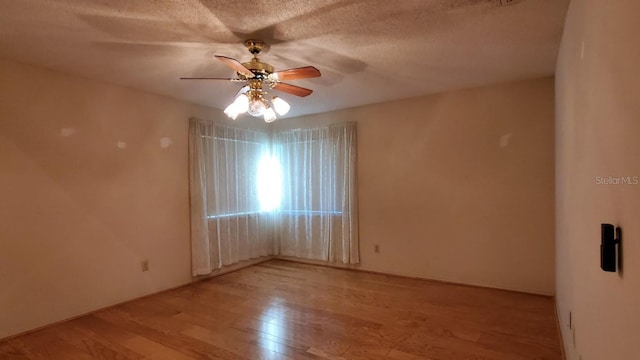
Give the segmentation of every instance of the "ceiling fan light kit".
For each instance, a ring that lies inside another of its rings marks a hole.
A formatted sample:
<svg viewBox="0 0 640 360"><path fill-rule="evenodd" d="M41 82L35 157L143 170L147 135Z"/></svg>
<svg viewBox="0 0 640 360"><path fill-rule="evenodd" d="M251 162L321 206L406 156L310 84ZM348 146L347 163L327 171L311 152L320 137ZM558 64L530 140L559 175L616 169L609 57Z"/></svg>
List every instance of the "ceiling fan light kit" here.
<svg viewBox="0 0 640 360"><path fill-rule="evenodd" d="M180 78L187 80L222 80L248 83L239 90L232 103L225 108L224 113L230 118L235 120L240 114L247 113L255 117L263 117L265 121L269 123L275 121L278 115L282 116L288 113L291 107L286 101L279 97L273 95L268 91L273 89L301 97L310 96L312 90L282 82L283 81L317 77L321 76L320 71L312 66L301 67L274 72L274 68L270 64L261 62L257 55L267 46L262 40L250 39L243 42L253 57L249 62L241 63L235 59L220 55L214 57L235 71L238 78L209 78L205 77L191 78Z"/></svg>

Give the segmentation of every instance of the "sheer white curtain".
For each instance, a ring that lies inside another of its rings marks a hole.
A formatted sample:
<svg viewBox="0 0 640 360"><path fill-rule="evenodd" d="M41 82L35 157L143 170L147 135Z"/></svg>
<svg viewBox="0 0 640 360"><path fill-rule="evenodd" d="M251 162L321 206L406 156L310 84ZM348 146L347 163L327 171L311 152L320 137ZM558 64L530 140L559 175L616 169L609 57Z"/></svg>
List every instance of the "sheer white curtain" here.
<svg viewBox="0 0 640 360"><path fill-rule="evenodd" d="M359 263L356 182L356 123L343 123L314 129L300 129L281 131L274 134L274 151L282 169L282 194L281 203L277 213L278 217L277 239L281 255L332 262Z"/></svg>
<svg viewBox="0 0 640 360"><path fill-rule="evenodd" d="M259 183L264 180L259 172L261 160L269 157L270 139L266 132L239 128L197 119L191 119L189 139L192 263L192 272L193 276L208 274L224 265L229 265L239 261L266 255L273 254L274 249L273 234L273 217L269 207L273 205L265 202L265 195L261 197Z"/></svg>

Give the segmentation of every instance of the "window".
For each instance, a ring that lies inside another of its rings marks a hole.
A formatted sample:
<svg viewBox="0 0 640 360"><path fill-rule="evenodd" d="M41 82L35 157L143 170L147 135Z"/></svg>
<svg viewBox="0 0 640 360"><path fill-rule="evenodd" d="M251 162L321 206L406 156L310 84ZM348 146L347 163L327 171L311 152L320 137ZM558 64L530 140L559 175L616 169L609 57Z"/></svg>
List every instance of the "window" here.
<svg viewBox="0 0 640 360"><path fill-rule="evenodd" d="M192 262L192 274L197 275L208 274L213 270L239 261L274 253L302 258L358 264L357 205L355 185L356 133L355 123L338 124L319 128L278 131L271 136L265 131L237 128L224 124L192 119L190 127L190 187Z"/></svg>

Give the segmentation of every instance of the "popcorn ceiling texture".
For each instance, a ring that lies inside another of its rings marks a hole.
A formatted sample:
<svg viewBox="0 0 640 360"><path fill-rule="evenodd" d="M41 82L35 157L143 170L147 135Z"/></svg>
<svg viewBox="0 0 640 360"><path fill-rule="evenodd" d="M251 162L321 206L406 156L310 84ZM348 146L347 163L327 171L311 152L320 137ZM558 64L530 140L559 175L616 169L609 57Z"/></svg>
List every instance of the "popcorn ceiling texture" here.
<svg viewBox="0 0 640 360"><path fill-rule="evenodd" d="M215 53L246 61L251 57L240 42L248 38L261 38L272 46L260 58L278 69L312 65L321 70L323 78L294 81L295 85L313 88L314 94L302 100L286 94L284 98L292 104L291 117L463 88L472 87L553 74L568 0L526 0L510 6L500 6L500 0L412 0L400 1L378 0L281 1L273 0L206 1L54 0L3 1L0 13L0 58L22 62L147 91L217 108L225 107L241 85L227 82L180 81L180 76L209 76L232 77L234 72L212 58Z"/></svg>

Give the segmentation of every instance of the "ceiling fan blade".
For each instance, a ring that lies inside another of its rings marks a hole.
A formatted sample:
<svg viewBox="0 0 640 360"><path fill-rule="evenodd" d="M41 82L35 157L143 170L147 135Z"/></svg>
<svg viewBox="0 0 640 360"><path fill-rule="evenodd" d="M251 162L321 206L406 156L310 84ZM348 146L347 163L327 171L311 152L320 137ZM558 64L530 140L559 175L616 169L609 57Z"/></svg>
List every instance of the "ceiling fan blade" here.
<svg viewBox="0 0 640 360"><path fill-rule="evenodd" d="M237 72L249 78L253 78L254 74L248 69L235 59L224 56L219 55L215 55L216 58Z"/></svg>
<svg viewBox="0 0 640 360"><path fill-rule="evenodd" d="M245 81L245 80L237 78L227 78L207 77L180 77L180 80L221 80L235 82L240 82Z"/></svg>
<svg viewBox="0 0 640 360"><path fill-rule="evenodd" d="M312 66L308 66L304 67L296 68L285 70L280 71L273 73L273 74L278 81L285 81L299 79L307 78L320 77L321 75L319 70Z"/></svg>
<svg viewBox="0 0 640 360"><path fill-rule="evenodd" d="M278 83L272 87L275 88L273 89L280 91L288 93L294 95L302 97L305 97L311 94L313 91L309 89L289 84L285 83Z"/></svg>

